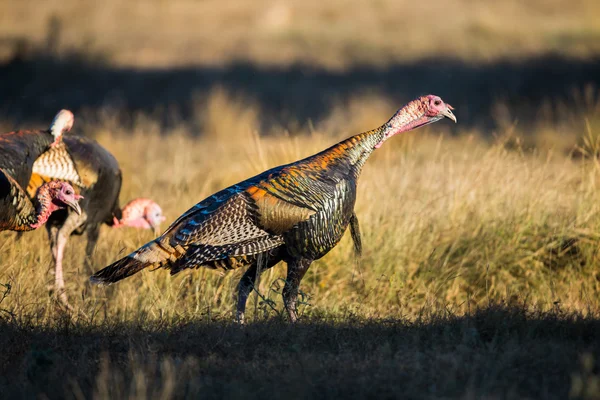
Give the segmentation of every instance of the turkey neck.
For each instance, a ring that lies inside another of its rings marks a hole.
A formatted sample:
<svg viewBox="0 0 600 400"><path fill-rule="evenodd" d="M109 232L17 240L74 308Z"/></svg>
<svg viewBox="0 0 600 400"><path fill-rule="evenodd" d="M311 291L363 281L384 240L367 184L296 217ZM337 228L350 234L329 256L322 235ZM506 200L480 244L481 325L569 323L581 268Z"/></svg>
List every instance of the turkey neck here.
<svg viewBox="0 0 600 400"><path fill-rule="evenodd" d="M424 99L420 98L409 103L398 111L383 125L376 129L358 134L347 139L306 160L311 162L313 167L325 169L331 168L336 169L350 169L357 179L365 163L373 151L378 148L387 140L394 135L414 129L432 122L433 121L423 119L424 115L423 109Z"/></svg>
<svg viewBox="0 0 600 400"><path fill-rule="evenodd" d="M351 170L355 178L359 176L365 163L375 149L377 145L385 141L387 137L391 136L390 131L393 129L389 122L376 129L358 134L342 141L323 151L309 158L311 163L316 166L325 169L336 169Z"/></svg>
<svg viewBox="0 0 600 400"><path fill-rule="evenodd" d="M49 218L52 213L59 208L52 202L48 187L42 186L39 190L37 195L34 201L35 212L30 214L26 218L26 225L31 227L31 229L36 229L43 225Z"/></svg>

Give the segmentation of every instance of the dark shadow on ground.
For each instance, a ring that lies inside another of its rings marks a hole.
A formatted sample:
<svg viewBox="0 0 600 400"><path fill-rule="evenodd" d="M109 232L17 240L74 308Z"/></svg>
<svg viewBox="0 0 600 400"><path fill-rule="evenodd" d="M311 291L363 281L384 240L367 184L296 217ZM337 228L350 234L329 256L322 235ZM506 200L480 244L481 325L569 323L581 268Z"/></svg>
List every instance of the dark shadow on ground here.
<svg viewBox="0 0 600 400"><path fill-rule="evenodd" d="M258 102L272 123L285 124L290 121L318 121L330 112L332 105L359 93L371 92L388 96L399 106L418 95L434 92L456 107L461 129L476 126L493 127L493 105L499 100L507 103L511 110L511 117L528 124L540 116L536 112L544 101L564 102L566 106L575 109L584 106L572 93L581 92L587 86L600 86L600 58L589 60L573 60L551 55L517 62L506 61L483 65L476 65L450 59L431 59L383 67L356 67L344 72L335 72L298 64L285 68L259 66L244 62L218 67L196 67L165 69L113 68L101 59L79 54L58 57L42 53L34 53L21 56L17 54L14 59L0 66L0 114L9 118L17 126L26 121L47 122L59 108L66 107L78 112L82 109L96 109L109 106L126 116L135 111L151 112L158 110L168 123L167 110L175 109L187 120L194 111L193 102L194 96L201 98L217 86Z"/></svg>
<svg viewBox="0 0 600 400"><path fill-rule="evenodd" d="M567 398L570 392L576 399L598 379L596 361L600 355L600 319L564 313L559 310L547 313L526 311L520 307L491 306L467 316L440 315L426 316L420 321L368 321L347 317L341 322L316 317L295 326L278 320L269 320L242 327L224 321L133 322L129 325L73 322L65 319L45 328L22 322L0 321L0 390L8 398L90 398L94 392L103 398L158 398L162 392L165 398L443 398Z"/></svg>

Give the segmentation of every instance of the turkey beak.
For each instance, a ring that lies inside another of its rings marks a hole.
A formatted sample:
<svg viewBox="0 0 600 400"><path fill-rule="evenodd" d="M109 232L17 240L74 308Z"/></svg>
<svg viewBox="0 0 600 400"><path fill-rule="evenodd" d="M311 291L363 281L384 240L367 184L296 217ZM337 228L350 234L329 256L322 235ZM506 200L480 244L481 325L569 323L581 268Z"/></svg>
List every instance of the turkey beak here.
<svg viewBox="0 0 600 400"><path fill-rule="evenodd" d="M79 204L77 200L72 201L68 200L70 201L65 201L65 204L71 208L79 215L81 215L81 209Z"/></svg>
<svg viewBox="0 0 600 400"><path fill-rule="evenodd" d="M78 215L81 215L81 209L78 201L84 197L80 195L75 195L73 200L66 200L64 201L66 205L73 209Z"/></svg>
<svg viewBox="0 0 600 400"><path fill-rule="evenodd" d="M442 112L442 115L450 119L456 123L457 123L457 121L456 117L451 110L455 109L447 103L446 107L447 105L446 109Z"/></svg>

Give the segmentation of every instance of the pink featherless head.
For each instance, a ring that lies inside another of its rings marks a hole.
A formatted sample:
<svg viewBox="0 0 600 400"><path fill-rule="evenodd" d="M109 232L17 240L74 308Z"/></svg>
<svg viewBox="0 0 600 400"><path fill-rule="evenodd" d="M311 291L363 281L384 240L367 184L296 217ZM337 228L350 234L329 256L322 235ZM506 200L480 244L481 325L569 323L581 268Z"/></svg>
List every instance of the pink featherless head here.
<svg viewBox="0 0 600 400"><path fill-rule="evenodd" d="M430 94L421 98L425 106L427 116L432 117L440 117L440 119L445 117L450 119L456 123L458 121L451 110L455 110L451 105L446 103L438 96Z"/></svg>
<svg viewBox="0 0 600 400"><path fill-rule="evenodd" d="M51 133L55 139L53 145L56 145L61 139L63 134L71 130L74 122L74 116L72 112L68 110L64 109L58 112L54 118L51 124L49 129Z"/></svg>
<svg viewBox="0 0 600 400"><path fill-rule="evenodd" d="M153 229L157 234L161 224L166 218L162 213L162 209L157 203L150 199L146 198L138 198L133 200L132 200L123 207L122 212L122 219L113 225L116 227L121 226L127 226L145 229Z"/></svg>
<svg viewBox="0 0 600 400"><path fill-rule="evenodd" d="M45 223L54 211L65 208L72 208L79 216L81 213L81 209L78 201L84 197L77 194L71 185L66 182L53 180L44 184L39 188L36 196L41 207L37 220L38 221L30 226L35 229L36 229Z"/></svg>
<svg viewBox="0 0 600 400"><path fill-rule="evenodd" d="M72 186L68 182L60 181L51 181L46 184L50 190L49 192L53 203L59 208L65 208L67 207L72 208L79 216L81 213L81 209L78 201L84 197L78 194L77 194Z"/></svg>
<svg viewBox="0 0 600 400"><path fill-rule="evenodd" d="M390 119L386 125L386 132L383 140L374 147L379 148L385 140L392 136L402 132L406 132L417 128L426 125L439 121L445 117L457 122L456 118L452 112L453 107L445 103L439 96L433 95L426 95L413 100L397 111L395 115Z"/></svg>

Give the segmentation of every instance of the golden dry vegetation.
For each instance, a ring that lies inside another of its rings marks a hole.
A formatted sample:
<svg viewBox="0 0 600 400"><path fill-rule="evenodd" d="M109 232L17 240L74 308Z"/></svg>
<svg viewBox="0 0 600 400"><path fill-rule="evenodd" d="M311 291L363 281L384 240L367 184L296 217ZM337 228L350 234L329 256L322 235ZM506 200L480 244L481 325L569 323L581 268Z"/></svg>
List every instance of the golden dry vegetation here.
<svg viewBox="0 0 600 400"><path fill-rule="evenodd" d="M150 232L105 227L93 258L84 264L82 237L71 238L65 261L68 294L79 313L63 315L46 289L52 283L50 251L43 229L16 240L13 233L2 232L0 282L11 286L0 302L2 334L0 341L1 388L12 397L177 398L236 398L329 396L381 396L494 398L500 394L512 396L595 398L595 360L600 351L596 338L599 305L598 250L599 234L598 139L590 124L573 124L571 133L582 138L570 154L558 149L537 150L520 146L522 133L515 128L490 138L473 131L461 131L457 137L448 134L448 121L392 139L371 157L360 179L357 207L363 235L364 257L356 265L349 236L311 268L301 285L305 302L301 307L303 321L295 328L285 322L280 292L285 265L280 265L264 273L258 291L249 299L249 326L241 329L233 324L235 287L243 271L222 275L210 270L185 271L171 278L167 271L146 271L108 288L91 286L86 279L93 272L153 238ZM256 134L261 112L220 90L210 96L207 107L197 111L211 129L197 138L184 125L165 130L151 117L139 115L132 130L126 130L111 118L90 124L79 118L75 132L93 136L119 159L125 175L122 201L141 195L157 199L170 221L211 193L272 166L307 156L350 134L377 125L394 111L394 106L371 98L355 99L349 107L338 110L311 131L272 132L263 136ZM344 119L347 129L328 135L326 127ZM449 373L438 374L441 365Z"/></svg>
<svg viewBox="0 0 600 400"><path fill-rule="evenodd" d="M500 300L527 300L531 305L584 312L598 309L600 283L596 266L599 234L598 182L600 167L593 155L600 151L598 139L589 118L571 126L573 136L581 138L568 154L562 149L532 149L524 146L523 133L513 126L496 133L496 137L486 139L479 132L461 131L456 137L448 134L448 121L395 138L371 157L360 179L356 210L361 222L365 253L359 264L355 262L349 237L311 268L301 287L309 298L304 313L335 316L354 314L369 318L415 317L431 307L449 307L460 314L472 307ZM207 106L198 112L208 130L198 138L177 125L164 132L153 118L140 115L132 130L125 131L110 118L91 124L78 120L75 132L93 136L119 159L125 176L121 202L143 195L160 202L169 222L208 195L269 168L308 156L347 136L379 125L394 112L394 106L371 98L356 99L347 108L336 111L311 131L258 133L259 111L218 89L208 100ZM92 287L86 282L90 273L132 251L153 237L150 232L105 227L97 251L87 267L82 263L84 238L72 237L65 266L69 293L76 305L91 316L99 312L106 318L126 321L140 313L153 318L219 316L231 319L236 286L243 270L222 275L208 270L187 271L172 277L165 271L146 272L107 289ZM45 318L54 318L46 287L53 279L48 269L52 262L43 229L15 241L13 233L3 233L1 282L10 283L13 289L2 305L16 315L30 312L33 302L46 312ZM257 298L255 319L281 311L281 297L276 293L286 272L284 264L264 273L260 288L261 295L277 304ZM343 119L347 128L333 135L326 130ZM547 127L539 127L540 134L548 135ZM588 110L592 117L598 107Z"/></svg>
<svg viewBox="0 0 600 400"><path fill-rule="evenodd" d="M9 94L0 100L0 127L4 132L17 127L42 127L59 107L76 110L75 133L93 137L118 158L124 174L121 204L139 195L156 199L170 222L191 206L220 189L275 166L313 154L346 137L373 128L386 121L408 96L431 90L456 107L457 126L444 121L390 140L368 160L359 182L356 210L362 227L364 256L357 262L349 235L327 255L313 264L300 286L303 296L301 324L286 325L280 293L286 265L266 271L248 303L248 327L232 325L236 286L243 270L223 274L203 268L170 276L167 270L146 271L110 287L90 286L88 275L154 238L151 232L103 227L93 259L83 260L84 238L71 237L64 262L68 296L78 313L62 314L47 289L53 281L49 246L44 229L22 236L0 232L0 390L12 397L137 398L391 397L424 398L598 398L598 323L600 308L599 246L600 242L600 110L597 69L600 39L600 3L592 0L477 1L467 0L421 3L410 1L128 1L0 1L0 89Z"/></svg>
<svg viewBox="0 0 600 400"><path fill-rule="evenodd" d="M517 0L490 1L458 0L419 2L408 0L377 0L373 1L341 0L326 1L246 0L239 1L195 0L136 0L124 2L111 0L100 3L93 1L26 0L22 1L3 0L0 16L0 34L7 39L27 38L37 45L46 45L49 18L54 17L63 24L62 41L56 50L65 52L74 49L106 53L113 64L124 66L169 67L201 63L216 65L241 60L263 65L287 65L297 62L337 69L359 64L384 65L435 56L457 58L468 61L493 61L507 57L514 59L554 53L583 58L596 55L599 51L600 25L597 17L600 13L600 6L596 0L536 0L525 2Z"/></svg>

